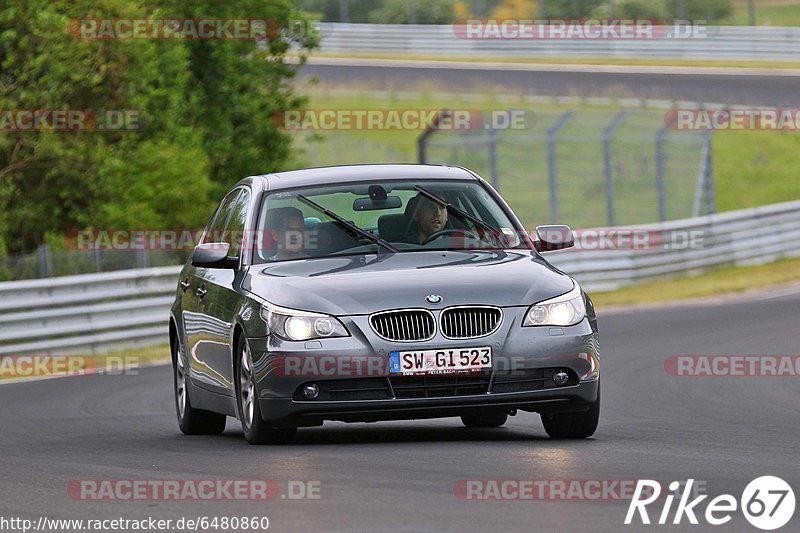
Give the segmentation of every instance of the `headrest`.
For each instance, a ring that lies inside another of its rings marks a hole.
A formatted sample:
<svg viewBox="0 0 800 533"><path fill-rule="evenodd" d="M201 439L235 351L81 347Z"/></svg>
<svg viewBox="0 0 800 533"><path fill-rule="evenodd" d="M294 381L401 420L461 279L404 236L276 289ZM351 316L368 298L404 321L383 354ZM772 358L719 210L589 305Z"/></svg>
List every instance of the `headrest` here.
<svg viewBox="0 0 800 533"><path fill-rule="evenodd" d="M380 238L390 241L400 241L404 238L409 226L410 219L404 214L388 214L378 217L378 230Z"/></svg>

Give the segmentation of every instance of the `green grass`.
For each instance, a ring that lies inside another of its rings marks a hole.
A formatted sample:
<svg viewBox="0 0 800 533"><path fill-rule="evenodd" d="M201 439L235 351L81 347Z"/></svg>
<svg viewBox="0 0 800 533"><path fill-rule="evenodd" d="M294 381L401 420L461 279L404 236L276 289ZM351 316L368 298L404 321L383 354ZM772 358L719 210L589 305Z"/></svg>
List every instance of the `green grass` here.
<svg viewBox="0 0 800 533"><path fill-rule="evenodd" d="M528 227L550 220L547 177L546 129L565 111L576 106L534 104L489 94L476 96L453 93L447 99L435 92L423 92L410 96L378 98L370 93L353 92L349 94L311 92L310 109L522 109L535 112L536 120L531 130L540 134L536 140L515 140L515 132L505 133L498 154L501 192ZM771 131L723 131L715 133L713 145L716 205L719 212L800 199L800 133ZM578 107L578 114L562 131L560 138L587 141L560 145L558 161L560 175L561 221L579 227L596 226L605 224L604 189L600 135L604 126L619 111L616 107ZM631 111L617 131L614 152L617 225L657 221L655 186L654 135L662 123L664 111ZM306 134L297 134L298 145L306 152L295 166L383 162L416 162L418 130L363 130L322 133L323 142L310 142ZM670 132L669 137L667 175L674 177L667 185L669 219L690 217L699 160L698 144L686 144L695 133ZM484 150L459 150L451 160L440 150L438 159L471 168L486 178L490 178ZM692 150L692 157L683 157L686 149Z"/></svg>
<svg viewBox="0 0 800 533"><path fill-rule="evenodd" d="M713 142L716 206L719 212L800 199L800 133L768 131L722 131L715 134ZM800 260L790 260L764 266L723 268L699 276L658 281L595 296L599 306L668 301L715 295L800 280ZM370 93L345 94L312 92L309 108L320 109L532 109L539 119L534 127L544 129L568 107L515 102L495 95L461 95L454 93L445 99L435 92L378 98ZM500 150L501 192L528 228L548 221L546 153L543 142L510 144ZM420 131L342 131L328 136L328 141L306 144L308 153L316 156L313 164L340 164L366 162L416 162L416 140ZM615 188L632 193L619 204L617 225L656 220L652 167L643 163L640 169L635 166L615 170ZM579 219L580 215L596 220L603 217L603 198L602 175L594 175L594 186L586 187L586 181L562 184L562 216ZM664 116L662 111L651 115L633 113L620 128L619 133L631 138L643 131L640 142L629 141L626 156L651 154L653 147L654 120ZM568 154L559 154L559 168L563 171L584 161L601 161L600 145L595 138ZM590 128L601 127L618 109L588 107L582 110L596 114L591 120L583 120L564 129L563 135L579 138ZM691 204L694 191L689 187L671 187L667 192L673 200L667 213L672 219L682 215L674 209ZM469 151L454 163L470 167L489 178L484 159ZM672 168L671 173L696 176L697 169L694 163L683 168ZM673 164L681 160L681 143L670 147ZM668 134L675 140L687 139L681 131ZM648 177L643 181L635 180L639 173ZM396 156L387 159L387 152Z"/></svg>
<svg viewBox="0 0 800 533"><path fill-rule="evenodd" d="M784 259L765 265L741 267L727 267L712 270L696 276L668 279L650 282L609 292L591 293L592 300L598 308L639 304L661 303L739 293L794 282L800 280L800 259Z"/></svg>
<svg viewBox="0 0 800 533"><path fill-rule="evenodd" d="M716 133L713 141L715 173L715 186L718 211L726 211L798 199L800 198L800 134L793 132L765 131L724 131Z"/></svg>
<svg viewBox="0 0 800 533"><path fill-rule="evenodd" d="M400 55L388 53L349 52L346 54L324 53L315 53L314 57L378 59L398 59L405 60L438 61L506 63L519 63L535 65L590 65L613 66L676 67L740 68L751 69L800 69L800 62L791 60L776 60L766 61L729 59L721 60L670 58L643 59L594 56L544 57L520 57L516 56L502 57L479 57L447 56L427 54L417 54L411 53Z"/></svg>
<svg viewBox="0 0 800 533"><path fill-rule="evenodd" d="M756 24L760 26L796 26L800 25L800 3L795 0L755 0L755 8ZM750 21L748 4L748 0L737 0L733 2L734 6L734 10L731 16L727 19L721 21L721 24L741 25L749 25Z"/></svg>

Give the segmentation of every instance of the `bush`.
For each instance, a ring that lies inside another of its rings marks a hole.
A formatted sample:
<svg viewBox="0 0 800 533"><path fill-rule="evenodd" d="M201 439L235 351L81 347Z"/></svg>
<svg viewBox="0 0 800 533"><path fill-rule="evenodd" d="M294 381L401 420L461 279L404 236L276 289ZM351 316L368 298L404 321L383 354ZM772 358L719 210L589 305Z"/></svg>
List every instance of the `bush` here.
<svg viewBox="0 0 800 533"><path fill-rule="evenodd" d="M712 22L728 17L733 11L731 0L684 0L684 19L692 21L702 20ZM679 18L679 8L680 0L667 0L666 5L667 16L671 19L675 19Z"/></svg>
<svg viewBox="0 0 800 533"><path fill-rule="evenodd" d="M616 17L622 19L649 19L659 21L663 21L665 16L665 12L663 3L658 1L636 0L625 0L616 7Z"/></svg>
<svg viewBox="0 0 800 533"><path fill-rule="evenodd" d="M592 16L599 6L606 3L606 0L539 0L544 2L543 12L545 17L551 19L571 19L586 18Z"/></svg>
<svg viewBox="0 0 800 533"><path fill-rule="evenodd" d="M70 21L85 19L155 19L169 17L195 18L212 12L214 18L272 19L283 27L306 16L296 11L290 0L241 0L233 4L209 0L193 2L189 8L179 0L103 0L28 0L0 6L0 110L134 110L140 127L134 131L49 131L23 130L0 133L0 241L11 252L33 249L44 242L47 232L65 233L87 227L127 229L202 227L222 192L242 177L280 169L290 157L290 137L276 127L271 117L278 111L300 108L304 102L289 85L297 67L284 61L292 43L302 52L316 45L316 35L275 35L266 43L244 40L84 39L68 33Z"/></svg>
<svg viewBox="0 0 800 533"><path fill-rule="evenodd" d="M455 20L455 0L386 0L380 8L375 9L369 13L368 18L369 22L383 24L406 24L410 23L423 24L452 24ZM413 14L414 20L410 20Z"/></svg>

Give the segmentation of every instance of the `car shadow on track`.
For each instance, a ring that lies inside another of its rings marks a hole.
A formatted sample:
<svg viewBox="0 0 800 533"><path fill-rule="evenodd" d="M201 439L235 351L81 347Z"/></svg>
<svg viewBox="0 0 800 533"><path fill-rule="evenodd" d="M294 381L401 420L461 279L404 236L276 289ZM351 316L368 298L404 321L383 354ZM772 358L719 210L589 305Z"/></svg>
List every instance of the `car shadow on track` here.
<svg viewBox="0 0 800 533"><path fill-rule="evenodd" d="M309 446L351 444L386 444L436 442L555 442L568 442L551 439L544 434L520 428L508 427L486 429L478 428L455 427L451 425L434 426L406 423L402 425L370 424L340 424L309 428L301 428L290 446ZM222 438L240 439L244 442L242 431L230 423ZM582 441L568 441L572 443L584 442L590 443L593 439L586 439Z"/></svg>

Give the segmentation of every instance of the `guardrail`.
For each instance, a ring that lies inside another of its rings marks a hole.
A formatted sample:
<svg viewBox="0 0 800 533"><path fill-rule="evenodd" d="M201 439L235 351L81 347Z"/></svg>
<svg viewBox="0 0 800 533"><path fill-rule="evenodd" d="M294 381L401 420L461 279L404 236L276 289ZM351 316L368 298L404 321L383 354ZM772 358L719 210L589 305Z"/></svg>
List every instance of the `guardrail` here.
<svg viewBox="0 0 800 533"><path fill-rule="evenodd" d="M131 346L167 343L168 310L176 291L176 282L181 267L154 268L0 283L0 354L60 354L102 352ZM547 254L548 260L574 277L589 291L613 290L619 287L657 278L701 272L709 268L727 265L752 265L800 255L800 201L796 201L670 222L627 227L639 234L656 236L655 242L664 235L700 236L693 246L664 247L659 245L624 249L571 249ZM579 239L588 233L578 232Z"/></svg>
<svg viewBox="0 0 800 533"><path fill-rule="evenodd" d="M800 27L705 26L706 37L635 39L490 39L464 38L465 33L452 25L402 25L321 23L321 53L349 54L358 53L383 53L403 56L412 55L431 57L514 57L519 58L564 57L593 57L639 59L670 58L675 59L726 60L800 60Z"/></svg>
<svg viewBox="0 0 800 533"><path fill-rule="evenodd" d="M84 353L101 352L134 346L167 343L168 310L174 298L180 266L122 271L0 283L0 354L21 354Z"/></svg>
<svg viewBox="0 0 800 533"><path fill-rule="evenodd" d="M700 273L710 268L724 266L742 266L768 263L783 258L800 257L800 201L796 201L661 223L627 227L635 234L649 238L650 245L613 249L591 242L589 247L547 253L547 260L575 278L588 290L599 291L614 290L623 286L663 277ZM577 235L591 235L594 240L595 232L584 230ZM613 235L608 239L612 247L617 245Z"/></svg>

